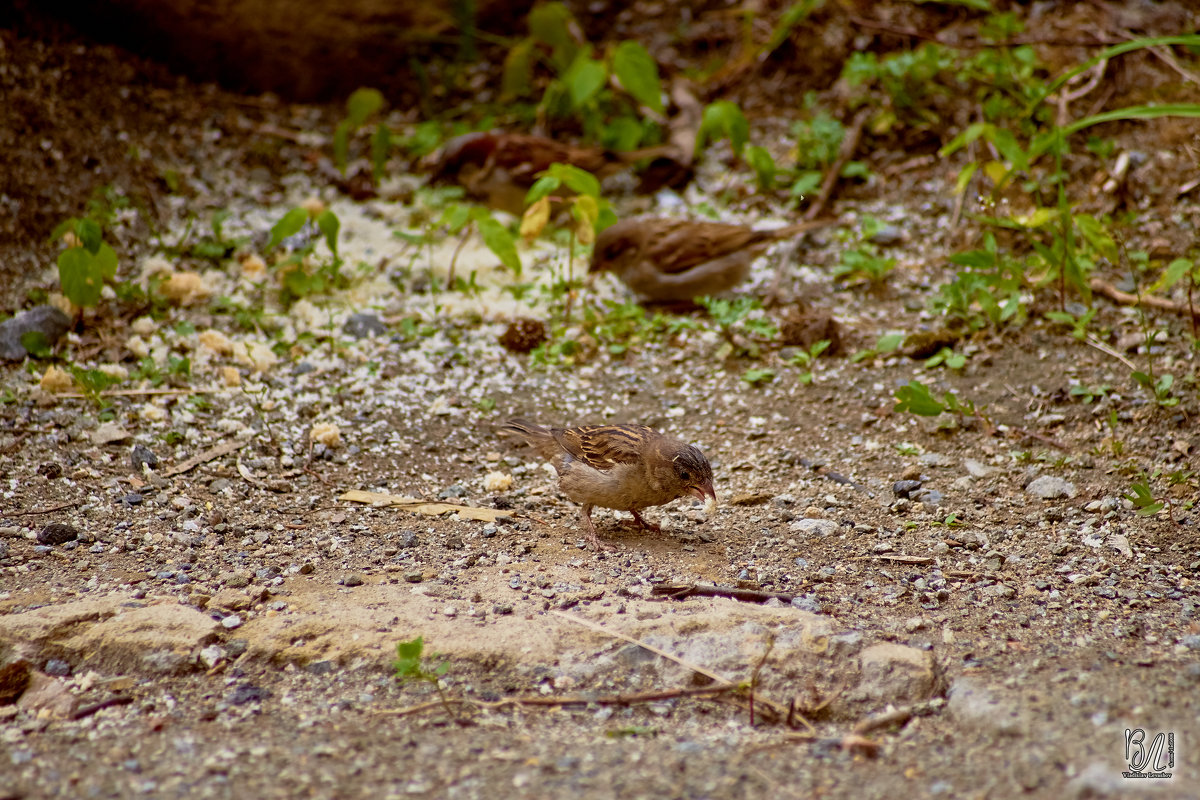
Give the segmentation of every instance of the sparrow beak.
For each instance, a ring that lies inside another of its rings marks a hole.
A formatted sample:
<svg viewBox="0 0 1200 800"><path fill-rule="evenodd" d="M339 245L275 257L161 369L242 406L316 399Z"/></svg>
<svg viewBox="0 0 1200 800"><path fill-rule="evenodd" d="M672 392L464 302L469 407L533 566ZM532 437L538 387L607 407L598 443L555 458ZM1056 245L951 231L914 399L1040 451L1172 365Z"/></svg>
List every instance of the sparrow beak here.
<svg viewBox="0 0 1200 800"><path fill-rule="evenodd" d="M689 487L689 491L702 502L707 502L707 498L711 498L712 503L715 505L717 501L714 488L711 481L706 481L705 483Z"/></svg>

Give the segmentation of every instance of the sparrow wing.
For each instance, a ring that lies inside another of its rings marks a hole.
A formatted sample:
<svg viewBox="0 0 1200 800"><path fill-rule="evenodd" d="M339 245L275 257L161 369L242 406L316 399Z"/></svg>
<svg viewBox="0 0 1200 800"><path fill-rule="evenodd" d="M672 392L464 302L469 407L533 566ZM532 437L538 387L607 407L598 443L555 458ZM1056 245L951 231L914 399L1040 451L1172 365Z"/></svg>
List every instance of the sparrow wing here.
<svg viewBox="0 0 1200 800"><path fill-rule="evenodd" d="M607 472L622 464L635 464L642 460L646 443L655 433L651 428L637 425L591 425L565 429L552 429L551 433L562 448L573 457L602 472Z"/></svg>
<svg viewBox="0 0 1200 800"><path fill-rule="evenodd" d="M704 263L757 244L774 240L775 235L768 231L756 231L740 225L712 222L693 222L680 220L668 222L648 244L644 258L665 274L682 273Z"/></svg>

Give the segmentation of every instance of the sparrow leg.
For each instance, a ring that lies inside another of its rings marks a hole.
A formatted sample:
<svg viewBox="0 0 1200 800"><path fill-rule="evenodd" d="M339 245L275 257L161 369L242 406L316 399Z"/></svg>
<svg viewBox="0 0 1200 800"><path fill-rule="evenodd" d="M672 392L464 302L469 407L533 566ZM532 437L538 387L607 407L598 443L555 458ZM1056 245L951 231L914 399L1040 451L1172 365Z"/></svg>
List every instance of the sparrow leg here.
<svg viewBox="0 0 1200 800"><path fill-rule="evenodd" d="M583 518L586 530L585 533L588 544L592 546L597 552L604 550L615 550L613 546L600 542L591 518L592 505L584 505L582 511Z"/></svg>
<svg viewBox="0 0 1200 800"><path fill-rule="evenodd" d="M660 525L648 522L641 516L637 510L630 510L637 524L641 526L642 528L653 532L660 533L662 529Z"/></svg>

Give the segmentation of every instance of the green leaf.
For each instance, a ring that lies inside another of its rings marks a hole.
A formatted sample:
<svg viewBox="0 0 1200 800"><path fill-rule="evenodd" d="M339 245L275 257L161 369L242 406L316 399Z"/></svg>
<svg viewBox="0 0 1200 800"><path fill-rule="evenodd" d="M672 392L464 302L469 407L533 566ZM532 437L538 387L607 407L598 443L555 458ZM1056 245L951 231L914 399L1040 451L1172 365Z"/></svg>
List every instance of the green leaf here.
<svg viewBox="0 0 1200 800"><path fill-rule="evenodd" d="M642 45L632 40L626 40L617 45L613 53L613 70L622 87L640 103L661 114L665 111L662 99L662 92L657 63Z"/></svg>
<svg viewBox="0 0 1200 800"><path fill-rule="evenodd" d="M562 3L552 2L536 6L529 12L529 27L531 36L536 40L552 47L552 62L560 73L567 69L574 60L578 47L571 29L575 21L569 10Z"/></svg>
<svg viewBox="0 0 1200 800"><path fill-rule="evenodd" d="M58 243L66 232L75 232L77 226L80 221L78 218L70 218L60 223L54 228L47 241L50 243Z"/></svg>
<svg viewBox="0 0 1200 800"><path fill-rule="evenodd" d="M636 118L629 116L621 116L612 120L607 124L602 132L602 141L605 146L617 151L631 150L637 147L643 139L644 131L642 123Z"/></svg>
<svg viewBox="0 0 1200 800"><path fill-rule="evenodd" d="M697 135L697 151L702 150L707 142L728 138L735 154L740 157L749 137L749 127L748 122L739 107L731 101L721 100L708 105L704 110L700 128Z"/></svg>
<svg viewBox="0 0 1200 800"><path fill-rule="evenodd" d="M559 178L569 189L576 193L590 196L599 199L601 188L598 179L590 173L578 167L568 164L555 163L551 165L547 172L551 176Z"/></svg>
<svg viewBox="0 0 1200 800"><path fill-rule="evenodd" d="M771 54L788 39L794 27L805 19L817 8L823 5L824 0L803 0L799 2L794 2L789 5L780 17L767 41L763 46L760 52L760 60Z"/></svg>
<svg viewBox="0 0 1200 800"><path fill-rule="evenodd" d="M276 247L285 239L299 232L308 218L308 212L302 208L293 208L284 215L271 229L271 236L266 249L270 251Z"/></svg>
<svg viewBox="0 0 1200 800"><path fill-rule="evenodd" d="M354 128L361 126L369 116L382 108L385 102L382 93L372 88L359 88L351 94L347 101L347 114L346 121Z"/></svg>
<svg viewBox="0 0 1200 800"><path fill-rule="evenodd" d="M97 258L84 247L72 247L62 252L57 260L60 282L63 292L75 305L83 307L95 306L100 299L103 282L100 266L97 262Z"/></svg>
<svg viewBox="0 0 1200 800"><path fill-rule="evenodd" d="M526 207L554 193L562 184L562 180L555 175L550 174L546 174L537 179L527 194L525 199Z"/></svg>
<svg viewBox="0 0 1200 800"><path fill-rule="evenodd" d="M110 245L102 242L94 255L94 262L101 278L105 280L110 280L114 278L117 270L118 262L116 253Z"/></svg>
<svg viewBox="0 0 1200 800"><path fill-rule="evenodd" d="M392 145L391 130L383 123L379 123L371 139L371 152L374 181L379 182L385 176L387 161Z"/></svg>
<svg viewBox="0 0 1200 800"><path fill-rule="evenodd" d="M563 76L563 80L569 92L572 109L578 109L589 101L604 85L608 77L607 69L604 63L591 58L586 50L579 54Z"/></svg>
<svg viewBox="0 0 1200 800"><path fill-rule="evenodd" d="M326 209L319 214L315 221L319 229L324 236L326 243L335 259L339 258L338 253L338 245L337 240L340 227L340 221L336 214L330 210Z"/></svg>
<svg viewBox="0 0 1200 800"><path fill-rule="evenodd" d="M1119 258L1115 241L1106 228L1097 218L1089 214L1075 214L1074 221L1085 239L1098 253L1112 263L1116 263Z"/></svg>
<svg viewBox="0 0 1200 800"><path fill-rule="evenodd" d="M987 138L992 142L1003 157L1012 165L1014 169L1021 170L1027 169L1030 157L1017 141L1015 136L1009 129L987 125Z"/></svg>
<svg viewBox="0 0 1200 800"><path fill-rule="evenodd" d="M95 254L99 249L102 243L102 230L100 225L92 219L81 219L76 222L75 231L84 246L90 253Z"/></svg>
<svg viewBox="0 0 1200 800"><path fill-rule="evenodd" d="M1179 258L1172 261L1167 267L1158 281L1151 285L1150 289L1153 291L1159 291L1165 289L1169 289L1191 272L1193 268L1193 262L1187 259Z"/></svg>
<svg viewBox="0 0 1200 800"><path fill-rule="evenodd" d="M532 89L532 72L535 54L535 39L527 38L514 45L506 55L503 67L501 90L501 100L527 96Z"/></svg>
<svg viewBox="0 0 1200 800"><path fill-rule="evenodd" d="M740 379L751 385L756 386L762 383L767 383L773 381L776 374L774 370L763 368L753 368L746 371Z"/></svg>
<svg viewBox="0 0 1200 800"><path fill-rule="evenodd" d="M945 410L945 406L932 397L927 386L913 379L905 386L898 389L894 394L898 401L893 410L897 412L906 412L922 416L937 416Z"/></svg>
<svg viewBox="0 0 1200 800"><path fill-rule="evenodd" d="M758 186L761 191L769 191L773 188L776 171L776 165L774 160L766 149L756 145L748 148L746 152L746 160L755 172Z"/></svg>
<svg viewBox="0 0 1200 800"><path fill-rule="evenodd" d="M344 119L336 126L333 138L333 145L334 161L335 165L341 173L345 174L348 162L349 144L349 134L353 128L348 120Z"/></svg>
<svg viewBox="0 0 1200 800"><path fill-rule="evenodd" d="M904 339L904 334L888 334L880 337L877 341L875 348L878 352L883 353L893 352L900 347Z"/></svg>
<svg viewBox="0 0 1200 800"><path fill-rule="evenodd" d="M514 276L520 277L522 273L522 266L514 238L510 231L489 215L480 217L476 220L481 237L484 243L497 257L504 266L512 272Z"/></svg>
<svg viewBox="0 0 1200 800"><path fill-rule="evenodd" d="M409 641L402 641L397 644L397 657L404 659L419 659L422 655L424 643L423 642L423 637L419 636L414 639Z"/></svg>
<svg viewBox="0 0 1200 800"><path fill-rule="evenodd" d="M21 345L28 354L35 358L45 358L51 356L51 350L49 342L44 332L39 330L29 330L22 334L20 338Z"/></svg>
<svg viewBox="0 0 1200 800"><path fill-rule="evenodd" d="M979 167L978 162L972 161L965 166L960 171L956 181L954 191L956 195L964 193Z"/></svg>
<svg viewBox="0 0 1200 800"><path fill-rule="evenodd" d="M822 175L819 171L811 170L800 173L790 189L790 194L794 197L802 197L818 189L822 180Z"/></svg>
<svg viewBox="0 0 1200 800"><path fill-rule="evenodd" d="M944 158L969 144L979 138L984 133L987 128L987 123L974 123L961 133L956 136L938 151L939 157Z"/></svg>

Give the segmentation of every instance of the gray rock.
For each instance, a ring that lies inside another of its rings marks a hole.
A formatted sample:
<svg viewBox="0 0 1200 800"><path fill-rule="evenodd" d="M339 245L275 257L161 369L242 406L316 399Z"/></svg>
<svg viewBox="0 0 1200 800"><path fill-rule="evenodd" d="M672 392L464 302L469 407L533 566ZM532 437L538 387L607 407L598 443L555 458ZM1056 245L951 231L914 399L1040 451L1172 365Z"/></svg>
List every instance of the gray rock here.
<svg viewBox="0 0 1200 800"><path fill-rule="evenodd" d="M880 642L864 649L860 655L862 677L856 693L864 698L882 700L896 704L926 700L932 696L937 683L935 666L932 653L892 642Z"/></svg>
<svg viewBox="0 0 1200 800"><path fill-rule="evenodd" d="M1026 487L1026 491L1036 497L1043 499L1073 498L1076 493L1076 487L1070 482L1055 476L1044 475L1034 479Z"/></svg>
<svg viewBox="0 0 1200 800"><path fill-rule="evenodd" d="M994 467L989 466L975 459L966 459L963 464L970 476L977 478L982 478L987 477L993 474L998 470Z"/></svg>
<svg viewBox="0 0 1200 800"><path fill-rule="evenodd" d="M979 678L971 676L961 676L954 681L948 692L948 711L960 724L974 729L1015 736L1024 732L1024 724L1018 709L1002 700Z"/></svg>
<svg viewBox="0 0 1200 800"><path fill-rule="evenodd" d="M940 506L944 499L942 493L934 489L924 488L920 488L911 493L912 500L934 506Z"/></svg>
<svg viewBox="0 0 1200 800"><path fill-rule="evenodd" d="M370 336L385 336L387 332L387 327L378 317L373 314L359 312L349 316L343 326L343 332L352 337L358 339L366 338Z"/></svg>
<svg viewBox="0 0 1200 800"><path fill-rule="evenodd" d="M69 663L61 659L51 658L46 663L43 671L47 674L58 677L68 677L71 673L71 667Z"/></svg>
<svg viewBox="0 0 1200 800"><path fill-rule="evenodd" d="M67 542L76 540L79 535L79 531L71 525L60 523L50 523L43 528L37 535L37 540L40 544L49 545L61 545Z"/></svg>
<svg viewBox="0 0 1200 800"><path fill-rule="evenodd" d="M871 243L883 246L887 246L896 245L904 242L907 237L903 230L890 224L884 224L873 233L868 239Z"/></svg>
<svg viewBox="0 0 1200 800"><path fill-rule="evenodd" d="M0 324L0 360L19 360L25 358L28 352L21 340L25 335L31 333L41 334L47 347L52 347L71 326L71 318L59 309L49 305L40 305L22 312Z"/></svg>
<svg viewBox="0 0 1200 800"><path fill-rule="evenodd" d="M892 490L895 496L901 498L909 498L913 492L921 487L921 482L916 480L901 480L893 483Z"/></svg>
<svg viewBox="0 0 1200 800"><path fill-rule="evenodd" d="M794 521L788 525L792 531L807 536L816 536L825 537L834 534L838 527L837 523L831 520L806 518Z"/></svg>
<svg viewBox="0 0 1200 800"><path fill-rule="evenodd" d="M132 448L131 455L131 463L135 471L141 473L143 469L143 465L147 466L151 469L157 468L159 460L156 454L143 444L137 444Z"/></svg>

